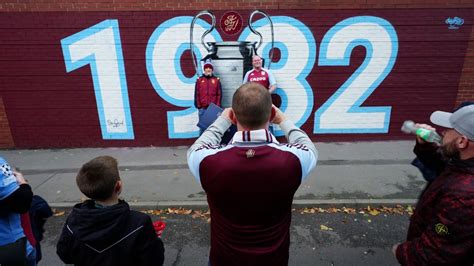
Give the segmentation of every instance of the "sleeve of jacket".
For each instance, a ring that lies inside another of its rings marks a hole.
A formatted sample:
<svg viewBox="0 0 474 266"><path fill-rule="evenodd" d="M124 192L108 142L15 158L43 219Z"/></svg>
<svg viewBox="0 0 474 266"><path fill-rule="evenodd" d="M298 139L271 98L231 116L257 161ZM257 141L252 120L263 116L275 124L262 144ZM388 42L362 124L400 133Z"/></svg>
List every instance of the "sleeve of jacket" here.
<svg viewBox="0 0 474 266"><path fill-rule="evenodd" d="M163 265L164 261L164 246L162 240L158 238L155 231L150 217L147 217L146 221L144 225L144 231L143 229L138 237L137 242L139 245L137 248L137 265Z"/></svg>
<svg viewBox="0 0 474 266"><path fill-rule="evenodd" d="M417 143L414 148L414 152L419 160L423 163L424 166L429 168L436 172L438 176L444 169L446 164L446 163L443 159L442 155L437 151L438 148L433 144L429 143L423 144Z"/></svg>
<svg viewBox="0 0 474 266"><path fill-rule="evenodd" d="M71 264L74 263L73 260L72 254L73 250L72 249L74 238L72 234L69 230L67 226L67 221L66 221L61 234L58 242L56 246L56 252L59 257L63 262L67 264Z"/></svg>
<svg viewBox="0 0 474 266"><path fill-rule="evenodd" d="M305 180L309 174L316 166L318 156L318 152L314 144L308 136L304 131L297 127L289 120L285 120L279 125L283 132L284 132L289 144L293 147L293 152L299 159L301 164L302 170L302 180Z"/></svg>
<svg viewBox="0 0 474 266"><path fill-rule="evenodd" d="M420 237L406 242L399 245L396 252L396 256L401 265L457 265L466 260L466 256L472 256L472 240L474 237L474 212L472 208L474 205L474 197L471 192L467 193L450 193L445 195L438 204L436 221L427 227Z"/></svg>
<svg viewBox="0 0 474 266"><path fill-rule="evenodd" d="M252 71L253 70L248 70L250 71L247 71L243 79L242 84L244 84L248 82L248 79L249 75Z"/></svg>
<svg viewBox="0 0 474 266"><path fill-rule="evenodd" d="M199 81L199 77L196 81L195 85L194 100L194 106L199 109L200 108L199 105L198 97L199 97L198 87Z"/></svg>
<svg viewBox="0 0 474 266"><path fill-rule="evenodd" d="M200 175L199 170L201 161L206 157L217 152L219 149L209 148L210 147L219 145L224 134L231 125L231 122L227 120L220 115L204 132L194 143L187 151L187 160L188 166L192 174L199 183L200 181Z"/></svg>
<svg viewBox="0 0 474 266"><path fill-rule="evenodd" d="M29 184L22 184L12 193L8 196L2 200L0 200L0 213L8 213L12 212L17 213L25 213L30 209L33 196L33 193Z"/></svg>
<svg viewBox="0 0 474 266"><path fill-rule="evenodd" d="M278 84L276 84L277 82L274 75L273 74L270 70L267 70L267 71L269 78L269 82L270 86L274 86L272 85L276 86Z"/></svg>

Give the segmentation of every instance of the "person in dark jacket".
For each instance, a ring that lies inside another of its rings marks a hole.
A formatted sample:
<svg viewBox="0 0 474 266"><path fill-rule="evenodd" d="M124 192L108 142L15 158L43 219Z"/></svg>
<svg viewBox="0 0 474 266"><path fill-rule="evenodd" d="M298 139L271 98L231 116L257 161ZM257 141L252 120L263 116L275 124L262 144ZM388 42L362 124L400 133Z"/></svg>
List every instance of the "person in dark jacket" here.
<svg viewBox="0 0 474 266"><path fill-rule="evenodd" d="M433 181L429 183L421 195L414 213L411 218L406 242L394 246L393 251L399 263L403 265L474 265L474 259L474 110L474 104L468 104L452 113L437 111L432 114L430 119L432 123L447 128L442 132L443 138L441 146L437 147L433 144L424 142L421 138L417 137L417 142L414 151L421 162L426 166L435 171L438 175ZM424 124L416 125L431 130L436 130L432 127Z"/></svg>
<svg viewBox="0 0 474 266"><path fill-rule="evenodd" d="M29 215L31 222L31 226L34 237L36 241L36 247L35 245L36 253L36 264L42 259L42 254L40 242L43 240L44 228L47 219L53 215L53 212L48 203L41 197L37 195L33 195L30 211L29 209Z"/></svg>
<svg viewBox="0 0 474 266"><path fill-rule="evenodd" d="M164 247L162 242L156 234L149 216L143 213L131 210L128 204L123 200L119 200L119 195L122 189L122 183L120 179L116 158L108 156L100 156L83 165L76 178L76 183L83 194L91 199L82 203L76 204L67 219L57 245L57 253L64 263L89 266L98 265L102 266L133 265L162 265L164 261Z"/></svg>
<svg viewBox="0 0 474 266"><path fill-rule="evenodd" d="M205 62L203 67L204 71L203 75L196 80L195 87L195 91L194 104L198 111L199 118L200 120L204 113L207 110L208 106L212 103L220 107L221 107L222 94L222 90L221 86L220 79L213 74L213 65L210 59ZM202 134L203 130L199 133Z"/></svg>

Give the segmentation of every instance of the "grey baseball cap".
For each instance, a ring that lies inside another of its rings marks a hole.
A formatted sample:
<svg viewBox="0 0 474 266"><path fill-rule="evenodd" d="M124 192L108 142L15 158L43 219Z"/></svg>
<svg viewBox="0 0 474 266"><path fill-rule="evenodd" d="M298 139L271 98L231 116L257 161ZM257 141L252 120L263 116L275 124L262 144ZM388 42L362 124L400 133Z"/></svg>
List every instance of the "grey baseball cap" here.
<svg viewBox="0 0 474 266"><path fill-rule="evenodd" d="M446 128L450 128L454 129L472 141L474 141L474 102L464 102L452 113L441 111L436 111L431 114L430 118L431 122L435 124Z"/></svg>

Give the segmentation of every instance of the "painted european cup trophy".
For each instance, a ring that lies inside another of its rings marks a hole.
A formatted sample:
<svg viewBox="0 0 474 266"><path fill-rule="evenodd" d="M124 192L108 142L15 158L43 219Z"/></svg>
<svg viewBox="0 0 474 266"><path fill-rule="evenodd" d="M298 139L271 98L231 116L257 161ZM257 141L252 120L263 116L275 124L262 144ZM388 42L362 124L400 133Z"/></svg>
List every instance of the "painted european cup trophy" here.
<svg viewBox="0 0 474 266"><path fill-rule="evenodd" d="M198 13L192 20L190 30L190 48L193 52L193 31L196 20L200 17L206 15L211 17L212 23L211 28L207 30L202 34L201 39L202 44L209 53L199 60L203 62L208 59L212 59L214 67L214 74L220 78L222 86L222 107L230 107L232 102L232 96L235 91L242 83L243 77L246 72L252 68L252 57L259 54L257 52L263 41L262 35L252 27L252 20L255 14L260 14L267 18L270 24L271 30L271 38L270 61L266 67L270 70L271 60L273 57L274 38L273 33L273 24L270 17L262 11L256 10L251 13L248 22L249 28L251 32L259 36L260 40L258 42L238 41L208 42L204 41L205 36L215 29L215 16L209 11L205 10ZM196 72L199 73L199 69L200 64L195 57L195 53L191 52L192 59Z"/></svg>

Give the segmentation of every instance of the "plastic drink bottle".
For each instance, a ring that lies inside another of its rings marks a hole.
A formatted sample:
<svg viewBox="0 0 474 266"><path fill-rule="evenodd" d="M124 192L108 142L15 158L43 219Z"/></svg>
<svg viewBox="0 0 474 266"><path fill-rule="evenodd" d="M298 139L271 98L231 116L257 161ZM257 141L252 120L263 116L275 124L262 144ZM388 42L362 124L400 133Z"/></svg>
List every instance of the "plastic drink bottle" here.
<svg viewBox="0 0 474 266"><path fill-rule="evenodd" d="M401 130L405 133L410 134L414 134L418 136L422 139L427 142L435 143L441 146L441 142L442 138L434 131L423 128L416 127L414 122L410 120L406 120L403 124Z"/></svg>

